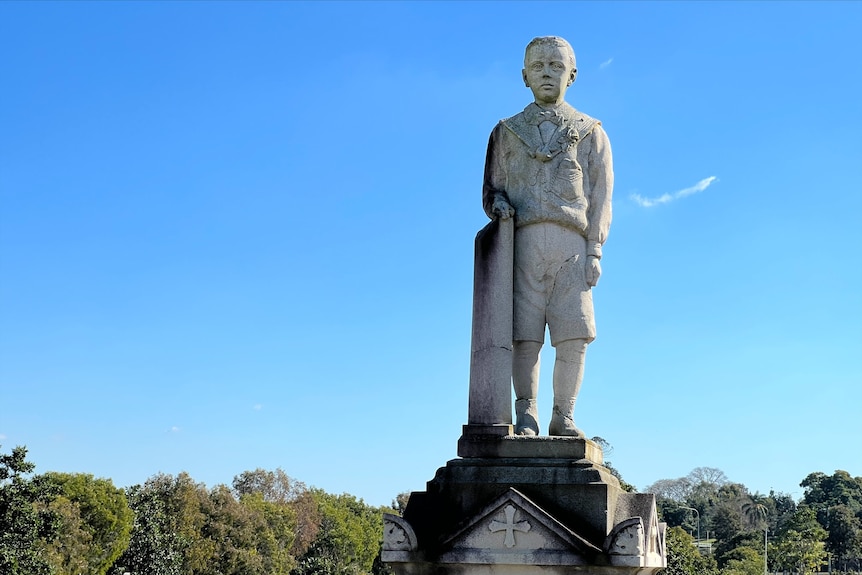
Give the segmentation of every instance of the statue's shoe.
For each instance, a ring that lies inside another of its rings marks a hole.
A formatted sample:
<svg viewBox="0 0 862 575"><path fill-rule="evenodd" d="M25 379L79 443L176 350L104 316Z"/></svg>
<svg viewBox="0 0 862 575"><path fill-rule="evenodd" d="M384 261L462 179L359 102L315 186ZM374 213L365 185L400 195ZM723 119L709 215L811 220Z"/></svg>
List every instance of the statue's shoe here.
<svg viewBox="0 0 862 575"><path fill-rule="evenodd" d="M572 416L564 413L555 406L549 428L549 435L554 436L560 436L585 438L585 434L580 429L576 427Z"/></svg>
<svg viewBox="0 0 862 575"><path fill-rule="evenodd" d="M515 435L522 436L537 436L539 432L538 414L537 403L535 399L518 399L515 404L516 418Z"/></svg>

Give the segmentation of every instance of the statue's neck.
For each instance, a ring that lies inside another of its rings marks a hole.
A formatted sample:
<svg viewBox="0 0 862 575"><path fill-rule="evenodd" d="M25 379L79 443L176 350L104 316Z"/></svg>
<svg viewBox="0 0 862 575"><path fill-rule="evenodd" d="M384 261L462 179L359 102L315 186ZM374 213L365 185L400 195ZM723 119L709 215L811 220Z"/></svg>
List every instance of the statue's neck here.
<svg viewBox="0 0 862 575"><path fill-rule="evenodd" d="M558 110L565 107L566 103L563 99L559 102L550 104L546 103L534 102L537 106L544 110Z"/></svg>

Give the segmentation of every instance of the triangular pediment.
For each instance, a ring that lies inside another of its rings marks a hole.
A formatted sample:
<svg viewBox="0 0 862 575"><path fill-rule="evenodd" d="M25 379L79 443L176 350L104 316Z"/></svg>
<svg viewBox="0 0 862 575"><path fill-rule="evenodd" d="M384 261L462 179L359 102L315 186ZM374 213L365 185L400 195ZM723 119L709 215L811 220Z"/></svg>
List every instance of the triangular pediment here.
<svg viewBox="0 0 862 575"><path fill-rule="evenodd" d="M458 529L443 541L441 562L493 564L554 565L587 565L600 550L572 531L514 488L510 489L463 523Z"/></svg>

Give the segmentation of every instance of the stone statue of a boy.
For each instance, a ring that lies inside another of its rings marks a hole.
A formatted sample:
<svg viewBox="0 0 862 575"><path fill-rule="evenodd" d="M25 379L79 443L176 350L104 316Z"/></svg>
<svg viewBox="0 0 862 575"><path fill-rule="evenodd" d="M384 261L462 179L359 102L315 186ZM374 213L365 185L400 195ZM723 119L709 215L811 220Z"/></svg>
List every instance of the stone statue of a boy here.
<svg viewBox="0 0 862 575"><path fill-rule="evenodd" d="M522 112L497 124L490 137L486 160L482 204L490 219L514 217L513 382L516 398L516 435L537 435L539 431L537 399L539 375L539 357L547 324L556 354L553 376L554 404L548 435L584 437L573 421L574 406L583 377L585 348L596 337L591 289L599 281L601 250L610 226L613 176L610 143L599 121L578 111L564 101L565 92L577 76L574 51L564 39L552 36L533 39L526 48L523 78L535 98Z"/></svg>

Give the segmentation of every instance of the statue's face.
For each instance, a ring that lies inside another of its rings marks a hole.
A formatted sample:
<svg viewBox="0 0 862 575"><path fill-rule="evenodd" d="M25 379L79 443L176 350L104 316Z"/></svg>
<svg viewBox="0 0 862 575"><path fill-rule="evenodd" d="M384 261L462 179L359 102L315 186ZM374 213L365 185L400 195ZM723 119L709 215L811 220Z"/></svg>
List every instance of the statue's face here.
<svg viewBox="0 0 862 575"><path fill-rule="evenodd" d="M576 71L571 64L567 52L563 48L553 45L539 45L533 46L528 50L525 60L525 67L522 72L525 83L531 90L537 103L544 104L557 104L562 102L567 88L574 82Z"/></svg>

